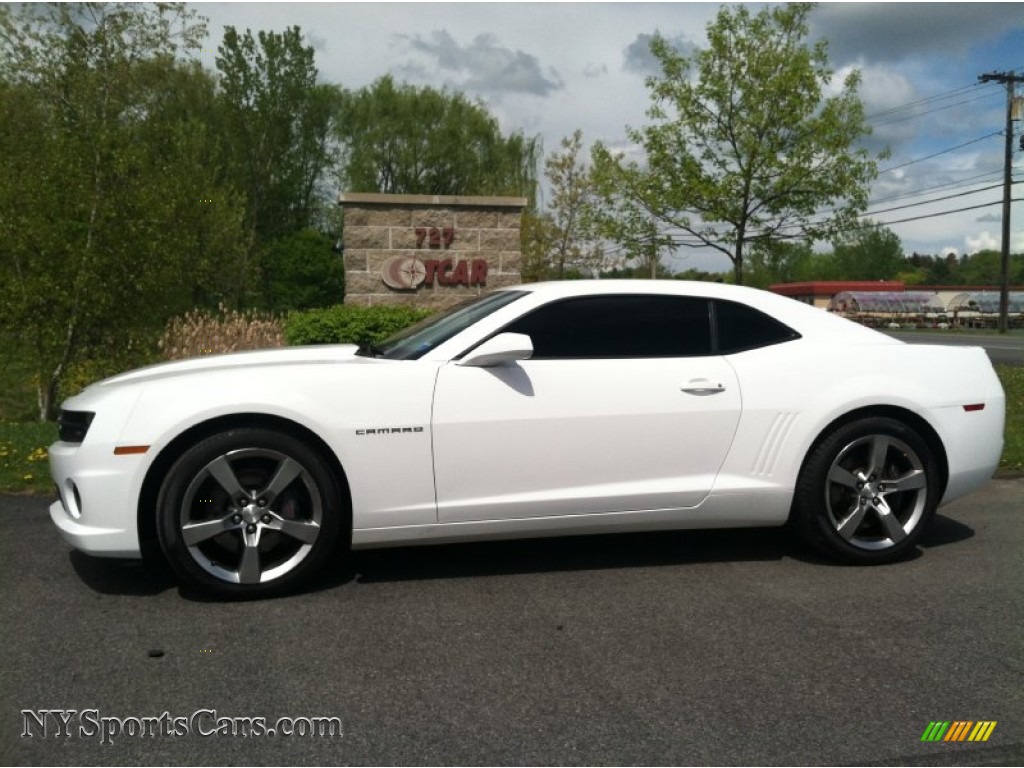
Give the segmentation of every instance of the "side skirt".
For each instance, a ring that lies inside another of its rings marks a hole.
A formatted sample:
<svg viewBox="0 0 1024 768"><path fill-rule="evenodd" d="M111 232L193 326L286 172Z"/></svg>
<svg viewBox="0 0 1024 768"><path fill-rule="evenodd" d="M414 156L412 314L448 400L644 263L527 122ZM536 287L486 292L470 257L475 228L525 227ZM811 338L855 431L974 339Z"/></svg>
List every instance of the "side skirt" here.
<svg viewBox="0 0 1024 768"><path fill-rule="evenodd" d="M457 522L422 525L354 529L352 537L352 549L506 539L670 530L781 526L787 521L793 496L792 491L759 489L755 491L713 494L697 507L681 509L664 509L590 515L557 516L488 521Z"/></svg>

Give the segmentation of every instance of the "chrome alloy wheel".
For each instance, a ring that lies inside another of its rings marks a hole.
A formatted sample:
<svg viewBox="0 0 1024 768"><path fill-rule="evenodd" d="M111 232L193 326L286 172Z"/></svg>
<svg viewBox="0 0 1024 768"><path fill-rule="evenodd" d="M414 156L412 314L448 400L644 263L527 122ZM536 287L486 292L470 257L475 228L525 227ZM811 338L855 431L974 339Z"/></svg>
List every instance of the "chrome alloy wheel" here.
<svg viewBox="0 0 1024 768"><path fill-rule="evenodd" d="M321 533L324 505L319 488L308 470L293 458L279 451L262 448L244 448L227 452L206 463L196 474L185 490L179 512L181 538L193 560L204 570L221 581L239 584L258 584L276 579L292 571L307 557Z"/></svg>
<svg viewBox="0 0 1024 768"><path fill-rule="evenodd" d="M825 497L828 518L838 535L852 546L867 550L883 550L897 545L913 532L923 517L928 501L928 481L924 463L919 455L901 439L885 434L870 434L855 440L841 449L828 470Z"/></svg>

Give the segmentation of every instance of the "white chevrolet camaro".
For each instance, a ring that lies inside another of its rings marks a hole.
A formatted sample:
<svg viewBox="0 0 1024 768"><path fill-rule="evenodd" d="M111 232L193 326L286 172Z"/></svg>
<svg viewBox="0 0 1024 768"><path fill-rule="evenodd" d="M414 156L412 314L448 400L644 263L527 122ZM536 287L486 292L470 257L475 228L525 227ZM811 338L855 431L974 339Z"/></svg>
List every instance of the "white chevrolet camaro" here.
<svg viewBox="0 0 1024 768"><path fill-rule="evenodd" d="M906 344L823 311L764 291L714 284L671 281L583 281L525 285L486 294L407 330L378 347L318 346L207 357L140 369L94 384L63 404L59 440L49 451L59 497L49 512L70 545L92 555L118 557L162 556L186 585L222 595L258 595L290 588L353 547L644 530L782 525L788 521L809 544L837 559L866 564L893 561L914 548L938 506L983 486L997 468L1003 441L1005 394L983 349Z"/></svg>

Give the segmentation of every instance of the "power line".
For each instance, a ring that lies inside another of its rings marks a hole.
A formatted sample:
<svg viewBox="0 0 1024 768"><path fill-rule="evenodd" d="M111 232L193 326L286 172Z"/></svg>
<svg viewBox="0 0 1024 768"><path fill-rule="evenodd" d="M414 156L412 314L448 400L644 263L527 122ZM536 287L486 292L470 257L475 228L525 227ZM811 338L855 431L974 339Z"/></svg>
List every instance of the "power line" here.
<svg viewBox="0 0 1024 768"><path fill-rule="evenodd" d="M895 118L872 124L873 128L883 127L924 117L967 104L991 98L1000 95L996 92L992 91L967 99L936 107L932 109Z"/></svg>
<svg viewBox="0 0 1024 768"><path fill-rule="evenodd" d="M947 154L995 136L1003 135L1001 131L996 131L977 138L927 156L915 159L880 171L880 173L888 173L915 164Z"/></svg>
<svg viewBox="0 0 1024 768"><path fill-rule="evenodd" d="M979 83L972 83L961 87L927 97L899 106L880 111L866 116L866 119L871 120L879 117L883 117L935 101L940 101L947 98L952 98L971 90L975 90L979 88Z"/></svg>
<svg viewBox="0 0 1024 768"><path fill-rule="evenodd" d="M896 220L883 222L873 222L879 226L887 226L914 221L922 220L957 213L989 207L1001 204L1002 200L996 200L988 203L951 210ZM1018 202L1024 200L1023 198L1013 200Z"/></svg>
<svg viewBox="0 0 1024 768"><path fill-rule="evenodd" d="M1000 183L986 187L980 188L945 196L878 210L870 210L858 215L862 219L872 217L882 213L929 205L947 200L968 196L999 187ZM930 194L942 188L938 187L904 195L896 196L869 202L869 207L882 202ZM809 220L808 224L813 225L822 223L835 213L835 208L824 208L815 212L816 219ZM971 208L965 208L938 212L921 217L926 218L960 212ZM804 224L792 223L794 224L783 225L780 229L792 229L805 226ZM884 222L877 222L880 226L887 224ZM982 176L990 176L993 174L989 173ZM969 184L957 186L972 186Z"/></svg>
<svg viewBox="0 0 1024 768"><path fill-rule="evenodd" d="M968 196L1000 187L1000 183L986 187L910 204L872 211L866 211L857 217L863 220L870 220L875 226L885 226L945 216L993 206L999 204L999 200L976 205L944 210L922 215L887 221L877 221L871 218L879 214L929 205L948 200ZM713 247L704 239L688 233L669 233L664 234L676 245L687 247ZM834 210L819 210L821 218L807 223L812 225L823 223ZM805 227L804 223L793 223L780 226L774 231L790 230ZM628 249L622 245L609 249L608 253L621 253ZM753 233L752 238L765 233ZM1013 201L1024 200L1022 197Z"/></svg>
<svg viewBox="0 0 1024 768"><path fill-rule="evenodd" d="M868 206L876 205L887 202L918 197L936 192L973 186L990 181L993 181L1001 177L1001 171L994 170L961 179L919 189L914 191L900 193L873 199L868 201Z"/></svg>
<svg viewBox="0 0 1024 768"><path fill-rule="evenodd" d="M991 171L970 176L958 180L953 180L927 187L920 188L909 191L891 194L884 197L873 198L868 201L867 205L872 206L888 202L918 197L939 192L970 187L996 180L1001 177L999 171Z"/></svg>
<svg viewBox="0 0 1024 768"><path fill-rule="evenodd" d="M915 203L911 203L873 211L865 211L864 216L873 216L882 213L922 206L943 201L972 195L1001 187L1002 183L997 183L992 185L964 192L957 193Z"/></svg>

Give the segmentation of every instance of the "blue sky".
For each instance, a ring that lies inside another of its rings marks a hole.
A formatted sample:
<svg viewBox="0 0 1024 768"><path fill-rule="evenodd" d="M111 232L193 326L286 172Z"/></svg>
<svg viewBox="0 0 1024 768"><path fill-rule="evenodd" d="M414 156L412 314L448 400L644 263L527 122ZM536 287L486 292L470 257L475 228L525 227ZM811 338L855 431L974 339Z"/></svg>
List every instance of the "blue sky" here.
<svg viewBox="0 0 1024 768"><path fill-rule="evenodd" d="M649 96L643 83L652 63L645 44L656 30L688 51L705 46L705 27L716 15L719 4L689 3L322 3L201 3L193 6L210 21L210 68L225 26L274 30L298 24L314 47L322 79L358 89L386 73L413 84L459 89L484 101L506 129L541 135L546 149L556 149L561 138L580 128L588 145L595 140L629 151L625 127L644 125ZM958 209L1001 200L1001 189L982 189L1001 182L1006 95L1004 86L978 84L978 76L988 71L1024 71L1024 3L829 3L818 6L811 15L812 39L828 40L831 64L840 77L854 66L862 72L861 95L875 131L869 145L892 152L871 192L877 203L868 212L911 205L871 217L883 222L926 216L916 221L890 224L908 252L963 254L1000 246L1000 205L955 213ZM689 257L672 261L673 268L727 269L725 257L689 252ZM1024 202L1013 203L1011 248L1024 253ZM1024 180L1024 151L1015 151L1015 179ZM1024 198L1024 183L1014 186L1014 197Z"/></svg>

